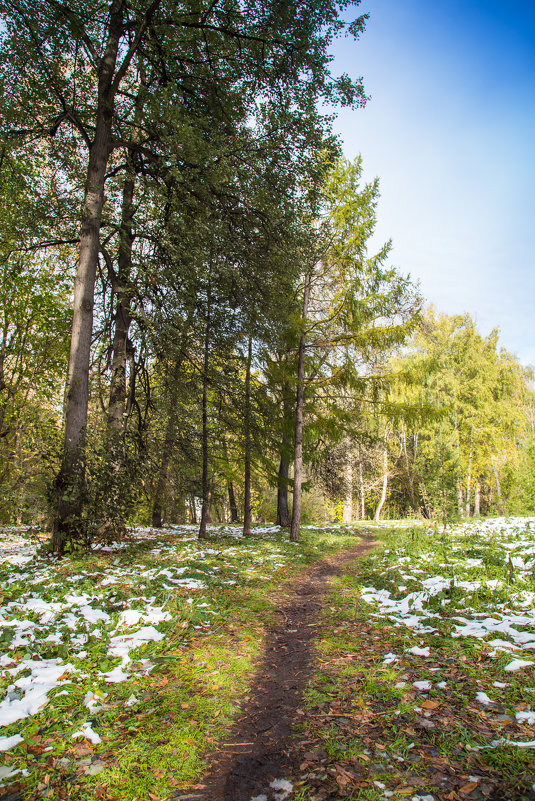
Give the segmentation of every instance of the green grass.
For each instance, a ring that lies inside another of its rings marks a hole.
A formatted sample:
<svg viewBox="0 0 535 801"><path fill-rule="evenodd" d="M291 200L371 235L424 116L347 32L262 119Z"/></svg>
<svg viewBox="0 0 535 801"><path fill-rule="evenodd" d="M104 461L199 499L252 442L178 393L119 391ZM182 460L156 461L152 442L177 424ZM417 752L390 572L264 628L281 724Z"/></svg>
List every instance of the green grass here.
<svg viewBox="0 0 535 801"><path fill-rule="evenodd" d="M44 554L28 567L0 569L0 605L19 619L28 600L37 595L43 602L67 605L67 597L88 595L92 605L110 618L88 626L78 619L74 631L58 613L49 628L59 641L45 642L48 629L40 626L40 614L26 608L23 618L36 624L40 641L8 651L15 664L31 657L72 662L79 672L65 678L66 683L49 693L49 702L42 712L1 729L2 736L22 735L23 742L2 755L9 768L29 771L27 777L15 776L11 782L20 783L23 797L89 801L93 799L166 799L199 780L205 769L205 756L230 727L250 686L266 625L276 619L275 610L285 583L317 559L355 545L354 533L338 528L304 531L301 543L295 545L278 532L242 540L217 531L200 545L176 531L157 533L120 551L54 561ZM160 642L150 642L130 654L129 680L107 685L98 674L116 668L121 660L110 652L110 638L123 630L117 625L124 610L145 611L149 598L151 606L163 609L171 618L156 625L165 638ZM165 571L176 568L184 571L172 575L204 581L205 588L193 590L171 585ZM96 746L70 735L88 721L102 739ZM101 692L104 708L91 713L82 703L88 690ZM14 679L6 671L0 681L0 700ZM87 642L73 648L70 644L73 634L88 636ZM143 660L149 659L156 666L144 676ZM130 707L124 704L134 695L136 700ZM5 647L11 642L8 631Z"/></svg>
<svg viewBox="0 0 535 801"><path fill-rule="evenodd" d="M478 800L494 792L511 801L528 801L535 778L534 750L507 745L491 745L502 738L518 741L533 740L533 728L514 720L517 710L535 708L535 674L532 667L517 673L505 673L504 668L514 658L535 660L535 650L495 651L487 641L497 636L508 638L507 632L485 636L455 636L458 616L475 622L487 616L499 620L530 612L535 583L529 552L535 545L535 532L518 525L495 530L460 527L434 536L423 528L382 530L382 547L348 568L345 576L336 580L324 612L322 632L317 644L321 661L307 691L309 717L301 728L302 735L316 747L324 747L332 761L354 774L355 790L351 798L388 798L372 782L381 781L394 798L430 793L438 801L450 798L476 798L469 792L470 776L478 776ZM387 598L400 602L415 593L413 606L407 610L407 618L401 617L397 607L363 602L360 597L364 587L388 592ZM318 711L352 712L351 723L336 727ZM438 593L423 591L422 581L438 577L454 580ZM478 692L485 692L496 704L486 708L475 699ZM429 658L407 653L414 646L430 648ZM524 559L524 565L516 564L512 581L508 554ZM415 681L432 681L432 689L424 692L412 686ZM420 633L414 626L414 619L436 630ZM395 663L383 664L386 653L397 654ZM442 772L444 761L455 771L455 777ZM534 631L527 622L517 625L518 630ZM314 782L301 788L314 796ZM506 683L506 687L494 687L494 681ZM321 689L328 686L331 693L322 695Z"/></svg>

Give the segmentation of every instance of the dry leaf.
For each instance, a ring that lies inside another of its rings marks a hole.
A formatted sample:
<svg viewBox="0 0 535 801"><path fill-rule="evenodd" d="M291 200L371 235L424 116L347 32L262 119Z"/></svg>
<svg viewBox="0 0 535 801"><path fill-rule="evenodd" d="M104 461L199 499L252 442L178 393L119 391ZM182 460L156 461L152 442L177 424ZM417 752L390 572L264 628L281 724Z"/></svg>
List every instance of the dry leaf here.
<svg viewBox="0 0 535 801"><path fill-rule="evenodd" d="M460 788L458 792L464 795L470 794L474 790L478 787L478 783L476 782L471 782L467 784Z"/></svg>
<svg viewBox="0 0 535 801"><path fill-rule="evenodd" d="M440 701L436 701L431 699L427 700L421 704L421 707L427 709L432 710L438 708L440 705Z"/></svg>

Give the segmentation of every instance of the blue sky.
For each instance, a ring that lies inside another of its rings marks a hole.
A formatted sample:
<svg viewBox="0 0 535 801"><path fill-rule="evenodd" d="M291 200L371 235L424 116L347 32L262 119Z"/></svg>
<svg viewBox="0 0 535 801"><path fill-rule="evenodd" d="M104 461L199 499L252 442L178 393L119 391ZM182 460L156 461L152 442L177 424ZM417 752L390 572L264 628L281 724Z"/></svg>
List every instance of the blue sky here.
<svg viewBox="0 0 535 801"><path fill-rule="evenodd" d="M335 127L344 141L344 153L351 158L361 152L367 178L379 175L382 196L378 211L377 240L393 239L392 263L419 280L424 297L445 313L471 312L483 334L499 326L502 344L527 364L535 365L535 3L511 0L507 3L418 0L362 0L359 12L370 12L370 19L360 41L341 39L334 45L334 71L362 77L371 100L364 110L339 110Z"/></svg>

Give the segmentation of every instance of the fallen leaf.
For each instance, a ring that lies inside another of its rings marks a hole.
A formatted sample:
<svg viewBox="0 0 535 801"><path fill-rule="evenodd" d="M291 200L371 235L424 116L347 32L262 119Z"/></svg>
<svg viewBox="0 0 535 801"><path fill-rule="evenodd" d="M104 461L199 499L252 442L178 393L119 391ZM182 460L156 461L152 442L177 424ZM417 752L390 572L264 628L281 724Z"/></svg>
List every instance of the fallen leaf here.
<svg viewBox="0 0 535 801"><path fill-rule="evenodd" d="M436 701L431 699L428 699L421 704L422 709L423 708L432 710L438 708L440 705L440 701Z"/></svg>
<svg viewBox="0 0 535 801"><path fill-rule="evenodd" d="M469 794L478 787L478 783L476 782L471 782L459 788L458 792L462 794L463 795L467 795Z"/></svg>

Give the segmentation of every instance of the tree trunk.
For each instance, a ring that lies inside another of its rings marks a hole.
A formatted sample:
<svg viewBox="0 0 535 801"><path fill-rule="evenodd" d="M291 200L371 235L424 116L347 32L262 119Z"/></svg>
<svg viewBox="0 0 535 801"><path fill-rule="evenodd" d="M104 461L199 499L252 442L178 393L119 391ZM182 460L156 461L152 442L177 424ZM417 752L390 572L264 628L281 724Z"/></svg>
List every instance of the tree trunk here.
<svg viewBox="0 0 535 801"><path fill-rule="evenodd" d="M82 524L85 479L84 452L89 393L89 372L93 322L94 293L100 241L100 229L104 199L105 176L112 143L112 122L114 110L113 79L116 64L124 4L114 2L111 7L108 37L105 52L99 64L98 98L94 139L90 147L83 203L78 262L74 287L73 316L66 397L63 456L61 467L55 483L56 500L54 513L52 545L56 553L63 554L66 541L78 540L87 546L87 540Z"/></svg>
<svg viewBox="0 0 535 801"><path fill-rule="evenodd" d="M277 514L276 525L286 528L290 527L290 518L288 498L289 468L289 460L284 452L281 453L278 475L277 500Z"/></svg>
<svg viewBox="0 0 535 801"><path fill-rule="evenodd" d="M457 489L457 507L459 516L462 516L463 510L463 492L462 487L460 482L458 482Z"/></svg>
<svg viewBox="0 0 535 801"><path fill-rule="evenodd" d="M494 474L496 490L498 502L498 508L501 515L505 514L504 513L504 508L500 481L495 459L494 455L491 458L493 473Z"/></svg>
<svg viewBox="0 0 535 801"><path fill-rule="evenodd" d="M238 510L234 490L233 484L232 480L228 480L228 494L230 510L231 518L231 523L238 523Z"/></svg>
<svg viewBox="0 0 535 801"><path fill-rule="evenodd" d="M305 361L305 354L306 338L304 329L299 340L297 386L294 447L294 476L292 516L290 537L291 541L298 541L300 528L302 496L303 462L303 439L304 405ZM307 319L309 298L311 285L311 276L309 272L305 278L302 321L304 326Z"/></svg>
<svg viewBox="0 0 535 801"><path fill-rule="evenodd" d="M475 485L474 511L474 516L479 518L480 514L480 485L478 480Z"/></svg>
<svg viewBox="0 0 535 801"><path fill-rule="evenodd" d="M197 523L196 502L195 494L193 492L189 497L190 502L190 506L191 522L194 525L198 524Z"/></svg>
<svg viewBox="0 0 535 801"><path fill-rule="evenodd" d="M284 382L282 388L283 408L282 431L282 437L277 486L277 513L276 524L285 528L289 528L291 524L288 498L291 444L291 436L290 432L291 428L292 405L288 384ZM287 427L287 421L291 424Z"/></svg>
<svg viewBox="0 0 535 801"><path fill-rule="evenodd" d="M131 277L132 263L134 193L135 183L133 172L128 170L123 187L122 219L119 237L119 251L117 281L114 288L117 298L117 303L114 318L114 333L112 349L111 379L108 412L108 430L112 437L117 437L124 431L127 389L127 347L129 331L132 319L131 310L131 295L128 285Z"/></svg>
<svg viewBox="0 0 535 801"><path fill-rule="evenodd" d="M201 540L206 537L206 528L209 516L210 496L208 465L208 379L210 336L210 313L211 293L209 286L208 290L206 327L204 349L203 374L202 407L202 506L200 527L198 536Z"/></svg>
<svg viewBox="0 0 535 801"><path fill-rule="evenodd" d="M127 155L127 164L123 188L117 276L111 275L114 291L117 297L117 302L114 320L114 336L112 346L112 358L110 392L108 415L108 430L116 434L124 431L127 394L127 356L128 336L132 318L131 306L132 294L129 285L132 278L132 257L134 237L133 231L134 213L134 198L136 173L132 159L132 151L140 141L140 128L142 120L143 101L139 93L136 98L133 130L130 149Z"/></svg>
<svg viewBox="0 0 535 801"><path fill-rule="evenodd" d="M360 490L361 512L361 519L364 520L365 518L365 492L363 476L363 469L361 456L359 448L359 478Z"/></svg>
<svg viewBox="0 0 535 801"><path fill-rule="evenodd" d="M342 521L344 525L351 525L353 514L353 468L352 455L349 448L348 450L345 467L345 495L343 507L343 517Z"/></svg>
<svg viewBox="0 0 535 801"><path fill-rule="evenodd" d="M162 456L159 469L153 501L152 518L152 526L159 529L162 525L162 517L163 501L166 489L170 461L174 443L174 437L177 420L177 410L172 398L169 397L170 407L164 438L162 450ZM180 360L175 366L173 373L173 382L175 385L178 380L182 361Z"/></svg>
<svg viewBox="0 0 535 801"><path fill-rule="evenodd" d="M244 513L243 532L244 536L250 536L251 532L251 395L250 391L251 379L252 347L252 337L249 335L246 367L245 386L245 414L244 418L245 432L244 455L245 459L244 470Z"/></svg>
<svg viewBox="0 0 535 801"><path fill-rule="evenodd" d="M383 483L381 495L378 506L377 506L374 519L377 523L380 519L381 511L386 500L388 481L388 453L385 440L385 446L383 454Z"/></svg>
<svg viewBox="0 0 535 801"><path fill-rule="evenodd" d="M162 526L162 511L164 495L166 490L169 468L174 442L175 431L178 420L178 410L174 398L187 348L187 342L193 315L190 311L183 325L180 346L176 358L171 377L167 379L167 385L169 408L169 412L162 449L162 455L153 502L152 525L157 528Z"/></svg>
<svg viewBox="0 0 535 801"><path fill-rule="evenodd" d="M471 435L470 444L470 448L468 466L466 486L466 498L465 513L466 517L470 517L471 509L471 476L473 453L473 441Z"/></svg>

